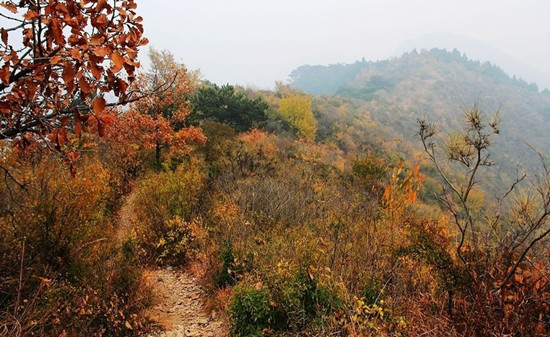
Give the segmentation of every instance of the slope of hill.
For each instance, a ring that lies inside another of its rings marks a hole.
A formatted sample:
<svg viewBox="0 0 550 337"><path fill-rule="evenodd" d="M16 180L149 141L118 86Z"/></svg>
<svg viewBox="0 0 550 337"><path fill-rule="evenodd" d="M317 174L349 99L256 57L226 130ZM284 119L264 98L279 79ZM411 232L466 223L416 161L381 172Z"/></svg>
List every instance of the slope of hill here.
<svg viewBox="0 0 550 337"><path fill-rule="evenodd" d="M494 183L498 185L500 180L509 181L514 174L518 163L529 163L534 157L529 145L545 152L549 139L547 131L550 126L550 93L546 90L540 93L536 85L509 76L498 67L488 62L472 61L456 50L449 52L445 50L433 49L428 51L406 53L401 57L379 62L358 62L352 65L304 66L297 69L291 74L293 87L314 94L322 93L350 100L362 112L358 118L372 120L377 126L370 129L383 134L386 141L397 138L408 140L411 146L418 148L418 141L416 134L418 118L425 118L438 124L443 131L459 127L463 116L462 111L478 101L489 114L498 112L501 121L500 134L495 141L494 158L500 169ZM323 84L324 90L319 90L319 83Z"/></svg>
<svg viewBox="0 0 550 337"><path fill-rule="evenodd" d="M550 74L544 72L530 65L523 63L512 56L496 48L481 41L469 37L447 33L439 33L437 34L428 34L416 39L405 41L399 46L393 56L400 56L407 52L415 50L438 48L450 50L457 49L464 53L472 60L478 60L482 62L489 61L500 66L507 74L522 78L529 82L535 82L541 89L550 88Z"/></svg>

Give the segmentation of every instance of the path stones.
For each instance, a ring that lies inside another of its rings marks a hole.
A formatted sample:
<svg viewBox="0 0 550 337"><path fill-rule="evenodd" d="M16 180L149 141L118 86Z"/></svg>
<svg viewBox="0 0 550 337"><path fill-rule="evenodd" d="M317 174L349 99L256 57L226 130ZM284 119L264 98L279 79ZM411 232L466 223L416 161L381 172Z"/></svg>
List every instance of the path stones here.
<svg viewBox="0 0 550 337"><path fill-rule="evenodd" d="M155 335L149 335L152 337L188 337L203 336L210 337L227 336L226 330L223 323L215 312L210 316L205 313L204 308L204 304L202 298L203 292L195 279L187 273L180 271L166 268L153 271L154 277L156 281L155 288L158 293L160 301L152 310L152 317L158 320L166 330Z"/></svg>

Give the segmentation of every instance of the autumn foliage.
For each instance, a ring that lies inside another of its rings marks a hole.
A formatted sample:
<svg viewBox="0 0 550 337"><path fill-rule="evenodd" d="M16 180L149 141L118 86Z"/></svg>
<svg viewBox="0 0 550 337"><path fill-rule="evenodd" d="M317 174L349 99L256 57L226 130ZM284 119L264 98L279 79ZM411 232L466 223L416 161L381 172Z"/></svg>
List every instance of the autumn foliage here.
<svg viewBox="0 0 550 337"><path fill-rule="evenodd" d="M167 51L149 51L150 69L138 71L137 52L146 43L134 0L28 1L1 1L2 15L12 26L0 29L0 191L0 336L136 336L153 331L156 323L148 321L146 308L152 304L153 294L142 274L143 268L190 268L207 292L207 308L223 312L231 336L290 335L333 336L547 336L550 332L550 273L548 241L550 234L550 168L540 152L541 168L533 178L521 173L503 196L492 199L478 184L493 164L491 144L499 132L498 119L488 120L477 103L466 111L464 128L444 138L434 124L419 120L420 154L399 139L384 142L369 111L356 102L338 97L313 97L279 83L275 92L214 85L198 85L197 77ZM121 205L131 205L132 220L121 228Z"/></svg>
<svg viewBox="0 0 550 337"><path fill-rule="evenodd" d="M154 159L160 164L162 151L167 150L173 155L189 154L193 144L204 144L206 139L201 130L192 126L187 126L186 119L191 112L191 108L188 97L193 91L193 84L187 70L183 64L177 63L169 52L165 51L159 52L152 49L149 54L152 66L149 72L140 75L132 87L138 90L151 93L146 97L131 104L129 110L122 113L120 120L112 131L110 136L117 145L124 148L123 154L128 157L135 158L139 150L154 150Z"/></svg>
<svg viewBox="0 0 550 337"><path fill-rule="evenodd" d="M102 136L105 131L105 126L113 121L106 110L107 106L122 104L133 97L128 88L135 78L135 72L139 64L137 58L139 47L148 42L142 37L143 29L140 18L135 12L136 4L134 0L116 1L37 1L2 1L0 5L9 26L1 28L0 56L2 60L0 64L0 109L1 115L0 140L10 140L21 149L35 143L51 147L59 151L73 151L65 148L69 141L69 133L79 134L91 121L97 125L96 131ZM108 93L113 93L117 100L108 104L102 96ZM71 158L77 156L74 151Z"/></svg>

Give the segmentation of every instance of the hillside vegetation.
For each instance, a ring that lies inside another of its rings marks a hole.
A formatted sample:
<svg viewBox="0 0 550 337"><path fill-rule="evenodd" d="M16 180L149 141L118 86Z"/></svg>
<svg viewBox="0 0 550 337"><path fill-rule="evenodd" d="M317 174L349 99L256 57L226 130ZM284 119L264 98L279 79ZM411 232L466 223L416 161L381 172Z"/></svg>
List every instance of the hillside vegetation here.
<svg viewBox="0 0 550 337"><path fill-rule="evenodd" d="M449 132L463 123L463 111L475 102L479 102L489 115L497 113L500 120L499 135L495 140L495 150L494 157L498 174L491 177L492 185L511 183L518 165L523 169L536 159L529 146L546 152L548 144L547 129L550 122L550 93L546 90L540 93L536 85L527 83L521 79L511 78L495 65L470 60L458 51L435 50L408 53L398 58L376 62L358 62L348 65L342 64L326 66L302 66L291 73L292 87L314 94L325 94L328 98L318 97L319 100L339 99L350 102L354 110L345 122L351 127L358 128L355 119L363 123L374 122L383 141L390 142L395 139L402 139L418 150L417 118L435 121L443 131ZM341 121L342 117L327 116ZM363 130L363 134L373 134L368 130ZM324 117L327 111L318 111ZM411 153L408 149L399 152ZM325 87L319 88L320 83Z"/></svg>
<svg viewBox="0 0 550 337"><path fill-rule="evenodd" d="M512 169L525 140L536 146L545 145L548 94L506 75L493 65L471 62L457 52L434 51L408 54L393 60L323 68L320 76L311 68L302 68L301 83L316 83L317 97L279 82L273 91L258 91L230 85L217 86L197 76L166 51L149 50L151 68L139 69L137 53L146 42L134 1L129 0L112 7L110 1L54 2L30 9L27 2L1 4L6 16L24 17L23 25L1 30L0 113L0 335L11 336L137 336L160 333L162 323L149 314L155 302L154 285L144 271L155 269L172 283L185 282L188 296L180 302L172 292L169 300L208 333L210 312L222 313L215 326L234 336L547 336L550 332L550 167L543 153L533 152L529 173ZM207 296L208 313L197 312L201 292L194 279L198 279ZM16 31L20 33L22 49L11 46ZM182 268L195 276L189 277L175 277ZM491 115L500 105L500 120ZM49 29L40 29L45 19ZM173 318L182 324L191 320Z"/></svg>

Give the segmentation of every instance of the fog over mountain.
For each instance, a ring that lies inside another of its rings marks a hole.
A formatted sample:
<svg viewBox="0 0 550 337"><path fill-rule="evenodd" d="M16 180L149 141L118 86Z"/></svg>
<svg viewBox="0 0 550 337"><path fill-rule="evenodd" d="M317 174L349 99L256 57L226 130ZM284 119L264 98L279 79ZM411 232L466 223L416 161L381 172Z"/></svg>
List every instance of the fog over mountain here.
<svg viewBox="0 0 550 337"><path fill-rule="evenodd" d="M403 41L392 55L399 58L403 53L415 50L438 48L450 50L456 49L466 54L469 59L482 61L483 62L488 61L504 70L507 74L521 78L530 83L536 83L541 91L545 88L550 88L550 74L544 72L524 63L494 47L473 38L449 33L440 33L436 34L428 34L416 39Z"/></svg>

